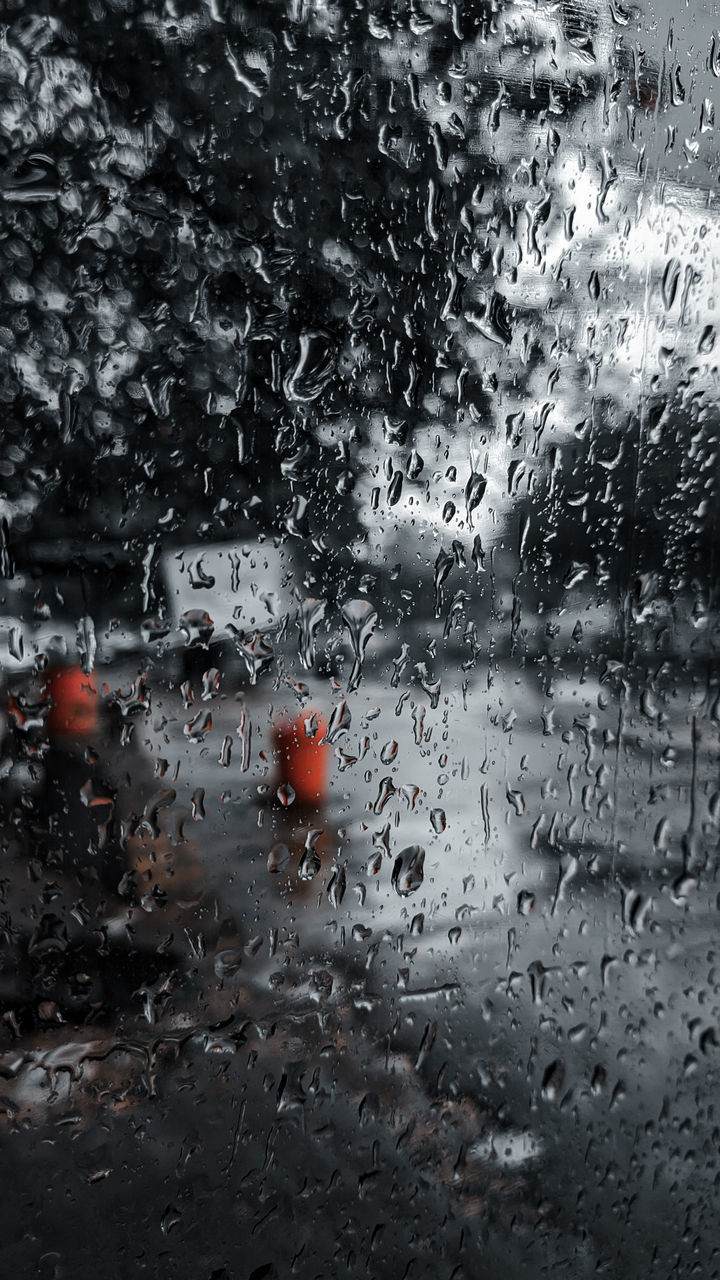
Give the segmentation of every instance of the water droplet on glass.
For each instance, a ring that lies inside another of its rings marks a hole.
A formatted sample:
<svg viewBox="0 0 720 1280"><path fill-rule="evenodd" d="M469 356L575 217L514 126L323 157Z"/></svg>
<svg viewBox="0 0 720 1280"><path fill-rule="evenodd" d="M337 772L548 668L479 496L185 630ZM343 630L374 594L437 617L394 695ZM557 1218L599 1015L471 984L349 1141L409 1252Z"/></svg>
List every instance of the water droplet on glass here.
<svg viewBox="0 0 720 1280"><path fill-rule="evenodd" d="M414 845L406 848L398 855L393 866L392 883L395 890L400 896L409 896L418 890L423 883L425 852L420 846Z"/></svg>
<svg viewBox="0 0 720 1280"><path fill-rule="evenodd" d="M360 682L365 651L378 619L377 611L367 600L355 599L345 603L342 608L342 616L348 630L355 659L348 686L348 691L352 692L356 690Z"/></svg>

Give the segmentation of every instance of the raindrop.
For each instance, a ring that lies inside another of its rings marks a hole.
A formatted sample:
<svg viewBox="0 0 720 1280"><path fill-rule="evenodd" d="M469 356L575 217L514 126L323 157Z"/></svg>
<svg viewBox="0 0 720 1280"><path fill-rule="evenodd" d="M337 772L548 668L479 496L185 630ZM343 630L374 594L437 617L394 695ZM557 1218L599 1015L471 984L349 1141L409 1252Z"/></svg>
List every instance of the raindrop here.
<svg viewBox="0 0 720 1280"><path fill-rule="evenodd" d="M295 791L290 783L284 782L277 789L277 797L283 807L287 808L292 805L296 797Z"/></svg>
<svg viewBox="0 0 720 1280"><path fill-rule="evenodd" d="M344 866L333 872L327 891L329 901L334 909L339 908L345 895L346 889L346 874Z"/></svg>
<svg viewBox="0 0 720 1280"><path fill-rule="evenodd" d="M363 661L366 648L378 619L377 610L366 600L356 599L348 602L342 607L342 616L348 630L355 659L348 686L348 692L356 691L361 679Z"/></svg>
<svg viewBox="0 0 720 1280"><path fill-rule="evenodd" d="M446 829L447 824L445 811L441 808L434 808L431 812L431 823L434 831L438 834L443 833Z"/></svg>
<svg viewBox="0 0 720 1280"><path fill-rule="evenodd" d="M395 861L392 874L392 884L397 894L401 896L409 896L418 890L423 883L425 850L419 846L415 845L406 848L400 852Z"/></svg>
<svg viewBox="0 0 720 1280"><path fill-rule="evenodd" d="M304 668L309 669L313 666L315 654L315 632L326 614L326 604L325 600L307 599L300 606L298 622L300 635L299 650L300 659Z"/></svg>
<svg viewBox="0 0 720 1280"><path fill-rule="evenodd" d="M335 366L336 354L333 339L327 331L322 329L313 329L302 332L299 338L299 350L295 363L284 379L283 387L287 400L299 403L311 402L320 396L333 374Z"/></svg>
<svg viewBox="0 0 720 1280"><path fill-rule="evenodd" d="M468 523L468 527L472 530L472 516L474 512L480 504L485 494L487 486L487 481L486 477L476 472L472 472L466 486L465 495L466 515Z"/></svg>

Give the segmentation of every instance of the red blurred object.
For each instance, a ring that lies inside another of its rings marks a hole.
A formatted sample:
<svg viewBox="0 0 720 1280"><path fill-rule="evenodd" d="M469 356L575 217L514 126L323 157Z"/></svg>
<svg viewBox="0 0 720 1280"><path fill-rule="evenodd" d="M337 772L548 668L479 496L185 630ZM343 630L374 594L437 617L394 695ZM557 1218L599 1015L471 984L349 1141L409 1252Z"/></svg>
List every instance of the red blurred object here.
<svg viewBox="0 0 720 1280"><path fill-rule="evenodd" d="M45 688L50 700L50 708L46 724L48 734L52 738L70 738L75 740L88 737L96 733L99 725L99 701L97 687L93 679L78 666L67 668L50 668L47 674Z"/></svg>
<svg viewBox="0 0 720 1280"><path fill-rule="evenodd" d="M289 785L295 793L295 798L300 804L315 805L324 804L328 798L331 756L331 748L324 738L328 728L326 720L309 710L306 714L294 717L288 716L276 723L274 731L274 747L278 758L281 785Z"/></svg>

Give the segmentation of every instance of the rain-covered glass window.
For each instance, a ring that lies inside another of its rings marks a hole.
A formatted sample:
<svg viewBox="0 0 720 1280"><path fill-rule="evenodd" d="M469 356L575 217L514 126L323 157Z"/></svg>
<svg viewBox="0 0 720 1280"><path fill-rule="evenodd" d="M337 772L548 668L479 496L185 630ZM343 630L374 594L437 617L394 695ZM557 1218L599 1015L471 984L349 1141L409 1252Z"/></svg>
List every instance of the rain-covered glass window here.
<svg viewBox="0 0 720 1280"><path fill-rule="evenodd" d="M584 1278L663 1280L719 1276L720 826L719 402L717 349L720 14L712 0L4 0L0 36L0 1109L5 1174L0 1203L5 1274L51 1280L152 1276L184 1280Z"/></svg>

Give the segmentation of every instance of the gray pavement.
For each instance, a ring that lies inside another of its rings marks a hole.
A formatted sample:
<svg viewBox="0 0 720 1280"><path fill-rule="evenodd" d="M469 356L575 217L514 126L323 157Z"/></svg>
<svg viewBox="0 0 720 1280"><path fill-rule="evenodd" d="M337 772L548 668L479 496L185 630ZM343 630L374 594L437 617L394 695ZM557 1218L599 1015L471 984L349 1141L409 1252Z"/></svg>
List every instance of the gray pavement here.
<svg viewBox="0 0 720 1280"><path fill-rule="evenodd" d="M508 663L459 682L455 664L392 688L391 667L377 660L353 695L338 681L307 681L307 693L221 682L218 696L188 708L156 682L151 711L136 722L129 790L151 818L130 842L136 867L168 891L157 911L141 905L109 909L110 937L128 930L148 948L171 936L163 972L134 987L113 1019L26 1033L2 1052L5 1142L19 1176L5 1207L6 1224L32 1204L33 1219L10 1253L19 1274L90 1276L100 1261L114 1274L466 1276L612 1275L712 1275L717 1236L711 1208L718 1163L709 1135L718 1069L716 948L717 728L703 681L634 686L591 662L542 687L536 673ZM348 729L338 737L330 792L317 813L278 804L269 728L288 708L327 714L345 701ZM424 879L405 897L392 886L395 857L412 845L425 848ZM253 728L247 770L240 769L242 713ZM197 741L184 728L207 709L213 724ZM309 838L318 860L312 880L301 874ZM107 1240L97 1240L97 1215L107 1215ZM176 795L154 807L155 785ZM220 760L227 737L234 746L227 767Z"/></svg>

